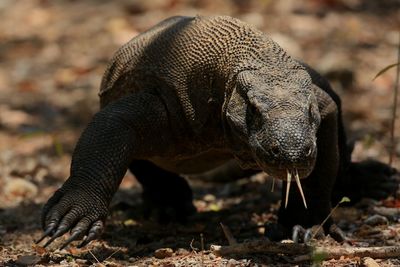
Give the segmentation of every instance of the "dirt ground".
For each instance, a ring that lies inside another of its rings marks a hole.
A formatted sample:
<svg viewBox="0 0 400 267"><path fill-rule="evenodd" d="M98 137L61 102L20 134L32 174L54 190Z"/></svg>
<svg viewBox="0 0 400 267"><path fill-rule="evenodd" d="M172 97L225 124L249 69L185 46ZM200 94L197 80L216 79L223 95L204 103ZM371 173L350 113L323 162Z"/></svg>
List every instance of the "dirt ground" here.
<svg viewBox="0 0 400 267"><path fill-rule="evenodd" d="M353 158L356 162L370 157L387 163L395 73L394 68L373 81L374 76L387 65L396 62L400 27L400 2L396 0L281 0L226 1L198 0L111 1L97 0L76 1L72 0L1 0L0 6L0 266L161 266L308 266L313 263L325 266L359 266L364 259L357 257L344 257L335 260L294 262L294 258L278 254L237 255L230 257L214 256L209 250L210 244L226 245L227 241L221 229L220 222L228 227L239 242L263 237L264 223L276 220L276 213L279 206L279 189L270 194L271 180L264 174L224 184L192 180L196 206L199 212L186 224L159 225L151 220L144 220L140 197L141 189L131 174L127 173L120 190L113 201L106 230L101 241L95 241L82 250L73 246L61 251L56 249L62 240L56 242L46 250L32 242L41 235L40 211L43 204L68 176L71 154L80 133L98 108L97 91L106 65L115 50L134 36L165 18L175 15L229 15L253 24L267 33L293 56L306 62L328 77L335 89L342 98L346 126L349 137L356 142ZM354 207L339 208L334 215L335 220L353 241L342 246L400 246L400 200L394 197L380 201L366 200ZM375 259L379 266L400 266L400 259ZM400 156L399 121L396 128L396 157ZM377 214L382 216L377 224L367 224L366 220ZM320 243L336 244L328 238ZM400 168L399 160L394 160L394 166Z"/></svg>

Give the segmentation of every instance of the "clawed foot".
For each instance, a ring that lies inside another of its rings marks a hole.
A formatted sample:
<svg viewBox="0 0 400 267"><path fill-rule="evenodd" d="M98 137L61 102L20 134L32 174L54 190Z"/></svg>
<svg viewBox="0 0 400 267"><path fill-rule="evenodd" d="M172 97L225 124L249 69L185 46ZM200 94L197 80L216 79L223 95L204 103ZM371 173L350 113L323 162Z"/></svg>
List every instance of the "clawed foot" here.
<svg viewBox="0 0 400 267"><path fill-rule="evenodd" d="M307 243L314 239L321 239L325 237L324 229L320 225L316 225L306 229L300 225L296 225L290 230L280 224L276 223L270 223L265 226L265 236L272 241L278 241L290 238L293 242L298 243ZM328 233L332 238L338 242L342 242L346 240L346 237L344 233L339 227L333 224L329 228Z"/></svg>
<svg viewBox="0 0 400 267"><path fill-rule="evenodd" d="M144 160L134 160L129 168L141 184L143 189L142 197L144 206L144 214L145 218L154 217L161 223L167 223L171 221L186 222L187 217L195 213L196 209L192 202L193 197L191 189L187 181L180 175L163 169L157 166L152 162Z"/></svg>
<svg viewBox="0 0 400 267"><path fill-rule="evenodd" d="M35 243L39 243L47 237L51 238L42 246L46 247L59 237L70 231L70 236L63 244L60 249L64 248L72 242L84 239L78 246L79 248L84 246L93 240L99 238L104 229L104 223L107 213L107 204L102 202L99 196L90 195L85 191L77 189L67 190L65 188L61 188L50 198L44 207L42 214L42 225L45 233Z"/></svg>
<svg viewBox="0 0 400 267"><path fill-rule="evenodd" d="M181 194L171 194L171 192L166 192L166 190L158 191L153 189L150 191L144 189L143 196L144 214L145 218L154 217L159 223L164 224L174 221L184 223L190 215L193 215L196 211L196 209L192 202L191 197L187 199L181 198Z"/></svg>
<svg viewBox="0 0 400 267"><path fill-rule="evenodd" d="M323 229L320 225L316 225L310 228L306 229L299 225L297 225L293 227L292 234L292 240L296 243L307 243L311 241L309 240L316 239L322 239L326 236ZM332 238L338 242L342 242L346 240L346 238L345 234L337 225L333 224L332 224L329 229L327 234L329 234Z"/></svg>
<svg viewBox="0 0 400 267"><path fill-rule="evenodd" d="M395 194L399 187L399 182L397 177L398 173L396 169L392 168L386 164L372 160L366 160L368 161L356 162L352 162L348 169L345 177L338 182L333 194L333 203L337 203L344 196L349 197L352 203L356 203L363 198L370 198L378 200L384 199L391 195Z"/></svg>

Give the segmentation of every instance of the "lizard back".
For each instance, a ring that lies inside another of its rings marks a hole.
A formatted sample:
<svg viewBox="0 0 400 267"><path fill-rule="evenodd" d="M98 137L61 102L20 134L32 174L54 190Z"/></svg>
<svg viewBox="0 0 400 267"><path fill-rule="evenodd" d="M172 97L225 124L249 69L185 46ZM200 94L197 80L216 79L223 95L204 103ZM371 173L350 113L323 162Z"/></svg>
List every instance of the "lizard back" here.
<svg viewBox="0 0 400 267"><path fill-rule="evenodd" d="M274 65L287 62L288 56L280 47L264 34L246 23L227 16L219 16L215 17L173 17L163 21L147 31L135 37L117 51L108 66L102 81L100 91L101 107L127 94L141 90L150 90L162 97L169 111L178 112L176 105L180 108L185 118L195 131L203 127L212 115L215 119L215 114L220 109L234 76L239 72L246 69L255 69L269 65Z"/></svg>

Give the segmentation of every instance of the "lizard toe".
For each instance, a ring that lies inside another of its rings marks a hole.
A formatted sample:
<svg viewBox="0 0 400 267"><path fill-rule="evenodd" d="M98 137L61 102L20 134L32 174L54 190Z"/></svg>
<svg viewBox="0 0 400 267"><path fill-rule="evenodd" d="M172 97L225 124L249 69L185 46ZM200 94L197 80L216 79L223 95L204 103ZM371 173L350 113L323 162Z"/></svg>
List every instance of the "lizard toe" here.
<svg viewBox="0 0 400 267"><path fill-rule="evenodd" d="M98 238L98 232L101 232L103 223L101 223L101 228L96 222L100 220L105 220L107 213L107 207L104 203L96 201L97 200L96 196L90 195L85 191L76 189L62 193L59 189L47 203L43 212L44 227L45 231L42 237L36 242L39 243L47 237L50 237L44 245L46 248L58 238L62 236L71 230L71 235L64 243L61 247L64 248L73 241L79 239L86 235L89 243L94 238Z"/></svg>
<svg viewBox="0 0 400 267"><path fill-rule="evenodd" d="M286 239L290 239L296 243L307 243L314 239L323 239L325 236L324 228L319 225L315 225L309 228L305 228L300 225L295 225L291 230L284 226L278 223L269 223L265 225L265 235L269 240L274 241L280 241ZM327 233L334 239L338 242L343 242L346 238L344 233L337 225L333 224L329 228Z"/></svg>
<svg viewBox="0 0 400 267"><path fill-rule="evenodd" d="M104 231L103 223L97 223L97 220L94 224L87 216L79 221L71 231L71 235L70 236L63 244L59 249L63 249L68 246L71 242L75 241L80 240L86 235L89 236L91 232L100 233L100 234ZM99 235L95 235L96 239Z"/></svg>
<svg viewBox="0 0 400 267"><path fill-rule="evenodd" d="M68 232L69 228L68 227L61 224L60 224L57 229L51 237L43 246L43 247L47 247L49 245L59 237L63 235Z"/></svg>
<svg viewBox="0 0 400 267"><path fill-rule="evenodd" d="M52 213L48 213L53 209L53 207L57 205L57 204L63 196L63 193L59 188L47 202L44 206L42 210L41 217L42 228L45 229L47 229L48 228L46 222L48 222L49 218L47 217Z"/></svg>
<svg viewBox="0 0 400 267"><path fill-rule="evenodd" d="M43 234L39 239L34 242L37 244L38 244L47 237L52 235L53 234L56 227L56 224L51 224L53 225L49 225L45 230Z"/></svg>
<svg viewBox="0 0 400 267"><path fill-rule="evenodd" d="M296 243L308 243L313 239L318 239L316 240L322 239L326 237L323 227L319 225L315 225L311 227L306 229L299 225L295 225L292 230L292 240ZM327 232L332 238L338 242L342 242L347 239L344 233L336 224L332 224Z"/></svg>
<svg viewBox="0 0 400 267"><path fill-rule="evenodd" d="M101 235L104 230L104 222L101 220L97 220L91 225L88 233L86 237L81 244L78 245L78 248L81 248L85 246L93 240L98 239Z"/></svg>
<svg viewBox="0 0 400 267"><path fill-rule="evenodd" d="M47 236L53 236L56 231L57 233L59 226L60 222L64 216L64 214L66 214L70 208L69 207L66 203L60 202L52 207L46 214L43 214L44 220L44 224L43 222L45 232L41 239L37 242L39 243L42 240Z"/></svg>
<svg viewBox="0 0 400 267"><path fill-rule="evenodd" d="M59 205L54 206L53 210L50 211L49 216L46 221L47 230L44 232L48 234L45 236L50 236L50 239L45 243L43 247L46 247L51 244L54 240L68 232L72 228L76 221L80 219L81 213L74 208L68 209L63 200L60 204L65 204L58 206Z"/></svg>

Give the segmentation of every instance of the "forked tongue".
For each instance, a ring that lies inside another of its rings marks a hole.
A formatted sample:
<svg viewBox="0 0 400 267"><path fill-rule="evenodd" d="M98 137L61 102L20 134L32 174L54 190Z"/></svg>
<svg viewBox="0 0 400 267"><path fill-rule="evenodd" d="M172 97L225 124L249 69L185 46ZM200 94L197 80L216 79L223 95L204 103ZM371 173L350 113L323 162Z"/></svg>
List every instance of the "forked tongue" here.
<svg viewBox="0 0 400 267"><path fill-rule="evenodd" d="M294 177L298 188L302 198L304 206L307 210L307 205L306 201L302 188L299 176L297 169L296 168L293 174ZM285 204L285 208L287 207L289 195L291 182L292 178L292 172L288 170L287 171L287 180L286 189Z"/></svg>
<svg viewBox="0 0 400 267"><path fill-rule="evenodd" d="M307 205L306 201L302 188L299 176L297 169L294 171L296 172L295 175L295 180L301 195L303 202L305 208L307 209Z"/></svg>
<svg viewBox="0 0 400 267"><path fill-rule="evenodd" d="M272 181L271 192L274 192L275 183L275 179L274 177Z"/></svg>
<svg viewBox="0 0 400 267"><path fill-rule="evenodd" d="M291 177L292 175L290 171L288 169L287 172L287 177L286 192L285 204L285 208L287 207L289 195L290 188L291 182Z"/></svg>

